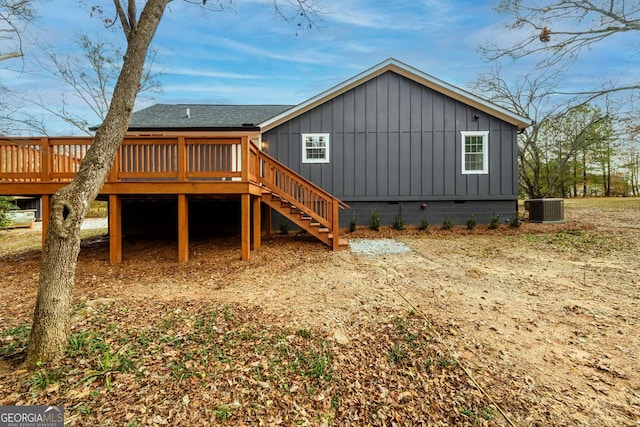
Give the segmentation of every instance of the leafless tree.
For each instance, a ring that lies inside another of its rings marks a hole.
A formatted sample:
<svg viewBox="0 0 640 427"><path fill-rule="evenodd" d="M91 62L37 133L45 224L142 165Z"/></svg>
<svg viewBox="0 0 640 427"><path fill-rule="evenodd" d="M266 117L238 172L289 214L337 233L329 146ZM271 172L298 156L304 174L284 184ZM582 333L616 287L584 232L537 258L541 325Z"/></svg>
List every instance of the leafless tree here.
<svg viewBox="0 0 640 427"><path fill-rule="evenodd" d="M568 165L573 161L582 149L592 147L596 139L594 135L604 121L611 120L611 113L593 109L580 97L566 98L558 96L557 88L562 74L551 70L536 71L509 81L502 76L500 68L496 67L491 72L482 75L471 85L478 91L494 102L517 113L532 119L533 124L521 132L518 139L518 164L519 185L528 197L541 198L553 193L564 193L565 177Z"/></svg>
<svg viewBox="0 0 640 427"><path fill-rule="evenodd" d="M22 38L21 34L23 30L22 26L32 19L32 6L33 0L0 0L0 40L6 48L6 51L0 51L0 61L23 56L22 45Z"/></svg>
<svg viewBox="0 0 640 427"><path fill-rule="evenodd" d="M113 19L107 16L116 16L125 36L127 49L106 117L98 130L74 180L51 197L49 225L42 256L37 299L24 367L31 368L62 357L67 346L69 334L70 308L78 256L80 249L80 227L90 203L98 194L106 179L117 151L126 133L145 67L145 60L152 40L167 6L171 0L147 0L139 14L136 6L139 0L114 0L115 15L107 15L98 7L94 7L92 12L102 17L107 25L114 25ZM308 3L299 0L292 3L302 8L298 15L303 22L314 14L306 9ZM227 2L202 0L201 6L218 10L225 9Z"/></svg>
<svg viewBox="0 0 640 427"><path fill-rule="evenodd" d="M517 59L528 57L539 59L538 68L543 69L552 68L561 63L567 66L575 62L584 49L591 49L600 42L611 37L640 30L640 1L584 0L557 0L549 2L538 2L534 0L501 0L496 10L500 13L508 16L507 31L512 35L506 45L490 43L480 49L490 61L505 58ZM637 91L640 87L640 82L609 83L576 93L572 91L571 95L581 95L585 104L601 96L619 92ZM629 49L629 55L636 54L635 49Z"/></svg>
<svg viewBox="0 0 640 427"><path fill-rule="evenodd" d="M640 1L585 0L559 0L542 3L530 0L501 0L497 11L510 17L507 28L520 31L522 38L508 47L492 45L485 49L489 57L495 59L502 57L518 58L539 53L543 54L546 66L554 65L559 61L567 59L575 59L581 51L607 38L618 34L640 30Z"/></svg>
<svg viewBox="0 0 640 427"><path fill-rule="evenodd" d="M77 36L75 43L79 49L77 54L59 54L53 46L39 45L40 54L34 58L39 70L39 75L62 84L63 89L58 99L52 98L52 94L43 97L40 93L32 91L28 93L3 89L5 101L4 108L0 109L0 129L15 134L49 134L45 120L54 117L89 135L94 135L89 127L99 124L105 119L115 84L122 64L123 52L118 46L97 36L81 35ZM160 74L152 71L155 64L156 51L152 49L149 53L140 85L140 93L160 92L160 85L157 78ZM85 107L82 114L77 114L73 108L78 105Z"/></svg>
<svg viewBox="0 0 640 427"><path fill-rule="evenodd" d="M519 186L531 197L542 197L543 164L544 142L540 136L542 130L548 120L554 115L558 108L551 103L551 96L554 92L557 85L558 76L556 73L534 74L524 76L513 83L508 82L503 76L499 67L495 67L492 71L481 75L472 85L475 90L484 94L490 100L523 116L531 118L533 125L523 130L519 137L518 157L519 163Z"/></svg>

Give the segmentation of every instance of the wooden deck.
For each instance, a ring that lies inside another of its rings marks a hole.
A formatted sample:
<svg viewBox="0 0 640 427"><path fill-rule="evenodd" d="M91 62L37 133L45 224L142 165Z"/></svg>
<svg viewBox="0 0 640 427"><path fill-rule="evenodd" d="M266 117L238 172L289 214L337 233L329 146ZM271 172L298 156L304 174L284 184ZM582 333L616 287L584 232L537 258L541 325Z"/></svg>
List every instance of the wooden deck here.
<svg viewBox="0 0 640 427"><path fill-rule="evenodd" d="M122 259L122 196L170 195L177 197L178 215L178 262L188 261L188 221L189 195L240 196L241 206L241 258L249 259L251 247L258 250L261 244L262 228L261 207L262 203L284 215L335 250L345 246L338 237L338 210L345 205L333 196L260 150L247 136L174 135L172 136L131 136L124 139L99 196L109 200L110 262L118 264ZM50 197L60 188L73 179L92 142L90 137L31 137L27 138L0 138L0 195L42 196L43 242L47 227ZM266 225L271 223L271 209L267 209ZM270 233L270 225L264 232Z"/></svg>

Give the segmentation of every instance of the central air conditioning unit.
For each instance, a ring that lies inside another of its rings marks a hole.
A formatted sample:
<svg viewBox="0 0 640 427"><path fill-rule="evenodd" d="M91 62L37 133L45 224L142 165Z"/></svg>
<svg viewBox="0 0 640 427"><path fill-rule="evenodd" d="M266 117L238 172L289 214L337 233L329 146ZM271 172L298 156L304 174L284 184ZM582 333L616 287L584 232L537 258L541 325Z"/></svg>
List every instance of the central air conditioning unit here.
<svg viewBox="0 0 640 427"><path fill-rule="evenodd" d="M529 221L537 223L557 223L564 222L564 200L560 198L550 198L546 199L530 199L525 201L524 204L525 210L529 211Z"/></svg>

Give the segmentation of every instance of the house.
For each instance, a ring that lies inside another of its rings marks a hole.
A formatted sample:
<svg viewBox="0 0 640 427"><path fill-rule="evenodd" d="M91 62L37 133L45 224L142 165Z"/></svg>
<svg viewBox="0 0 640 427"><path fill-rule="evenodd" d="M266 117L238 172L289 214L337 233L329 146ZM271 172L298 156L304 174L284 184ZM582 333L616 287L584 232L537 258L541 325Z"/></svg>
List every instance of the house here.
<svg viewBox="0 0 640 427"><path fill-rule="evenodd" d="M474 213L478 221L487 223L493 213L507 220L516 212L518 195L517 133L531 124L530 120L393 59L389 59L296 106L155 105L133 114L130 132L186 132L246 128L256 132L253 137L264 151L350 206L340 212L340 226L346 226L355 214L361 224L367 224L374 208L378 210L384 224L391 224L400 209L406 222L416 224L423 218L440 225L447 217L462 225Z"/></svg>
<svg viewBox="0 0 640 427"><path fill-rule="evenodd" d="M110 261L117 264L122 258L122 236L143 226L168 231L178 239L178 261L188 261L190 233L212 224L224 229L236 224L240 230L242 259L249 258L251 248L258 249L263 230L267 235L282 216L336 250L347 244L339 238L339 225L346 225L354 215L365 224L375 208L387 224L401 211L407 223L418 223L423 217L436 224L448 217L462 223L474 213L479 221L487 221L492 212L508 219L517 209L517 132L530 125L531 121L391 58L298 105L155 105L134 113L129 130L99 197L109 201ZM74 175L91 142L91 138L40 138L0 139L0 194L41 196L45 230L49 197Z"/></svg>

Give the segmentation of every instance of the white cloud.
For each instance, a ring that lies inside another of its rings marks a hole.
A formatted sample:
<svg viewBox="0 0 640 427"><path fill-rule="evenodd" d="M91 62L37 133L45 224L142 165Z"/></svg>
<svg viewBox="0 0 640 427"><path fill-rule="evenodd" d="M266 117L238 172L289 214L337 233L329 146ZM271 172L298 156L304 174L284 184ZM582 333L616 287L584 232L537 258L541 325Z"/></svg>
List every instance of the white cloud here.
<svg viewBox="0 0 640 427"><path fill-rule="evenodd" d="M264 75L249 74L241 73L208 70L197 68L173 67L168 68L162 68L157 70L165 75L176 76L186 76L200 78L232 79L245 80L265 79Z"/></svg>

